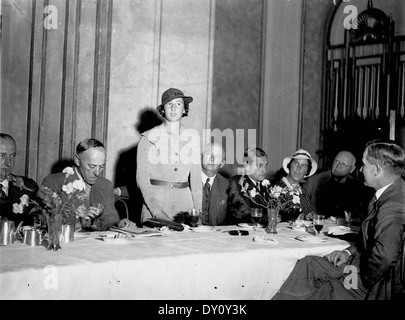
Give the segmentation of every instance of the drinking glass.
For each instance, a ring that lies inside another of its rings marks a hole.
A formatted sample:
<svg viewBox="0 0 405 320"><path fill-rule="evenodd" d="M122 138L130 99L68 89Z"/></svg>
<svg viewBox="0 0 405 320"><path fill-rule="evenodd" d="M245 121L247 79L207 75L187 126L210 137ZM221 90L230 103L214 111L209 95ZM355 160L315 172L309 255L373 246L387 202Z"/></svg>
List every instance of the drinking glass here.
<svg viewBox="0 0 405 320"><path fill-rule="evenodd" d="M320 233L320 232L323 228L325 218L326 217L322 215L318 215L314 217L313 222L314 229L316 230L318 236Z"/></svg>
<svg viewBox="0 0 405 320"><path fill-rule="evenodd" d="M299 217L302 211L301 206L298 204L293 204L290 209L291 220L292 226L295 226L295 223L296 221Z"/></svg>
<svg viewBox="0 0 405 320"><path fill-rule="evenodd" d="M189 210L189 215L190 223L193 228L196 227L197 224L199 220L201 211L197 209L194 208Z"/></svg>
<svg viewBox="0 0 405 320"><path fill-rule="evenodd" d="M253 230L256 230L257 226L257 225L261 220L263 214L262 213L262 209L260 208L254 208L252 209L251 210L251 219L253 223Z"/></svg>

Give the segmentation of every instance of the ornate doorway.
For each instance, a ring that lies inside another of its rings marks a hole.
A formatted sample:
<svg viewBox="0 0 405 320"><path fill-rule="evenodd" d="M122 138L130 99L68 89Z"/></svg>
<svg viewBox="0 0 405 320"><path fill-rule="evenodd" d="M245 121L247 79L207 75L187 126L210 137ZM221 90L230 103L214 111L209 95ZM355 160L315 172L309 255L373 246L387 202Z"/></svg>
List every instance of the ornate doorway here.
<svg viewBox="0 0 405 320"><path fill-rule="evenodd" d="M344 149L352 151L356 156L360 165L362 152L367 141L375 139L391 139L402 145L401 139L405 118L405 36L395 36L395 22L381 10L373 7L372 1L368 1L368 8L357 16L357 29L345 29L344 44L336 46L328 44L326 52L325 78L323 92L323 106L321 124L321 149L319 153L320 167L326 170L330 168L334 157L338 151Z"/></svg>

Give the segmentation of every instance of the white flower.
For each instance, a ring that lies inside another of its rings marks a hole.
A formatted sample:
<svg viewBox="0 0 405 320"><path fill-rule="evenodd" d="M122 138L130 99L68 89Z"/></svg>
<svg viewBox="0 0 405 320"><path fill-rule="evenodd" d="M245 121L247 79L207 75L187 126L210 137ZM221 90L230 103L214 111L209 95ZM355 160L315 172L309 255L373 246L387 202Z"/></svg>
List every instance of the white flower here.
<svg viewBox="0 0 405 320"><path fill-rule="evenodd" d="M266 186L270 185L270 181L268 179L264 179L262 182L263 187L264 186Z"/></svg>
<svg viewBox="0 0 405 320"><path fill-rule="evenodd" d="M270 191L270 195L275 198L276 198L276 199L280 197L281 193L283 193L283 188L279 186L274 186Z"/></svg>
<svg viewBox="0 0 405 320"><path fill-rule="evenodd" d="M74 190L73 188L73 184L71 182L66 185L64 185L63 184L62 189L66 194L71 194Z"/></svg>
<svg viewBox="0 0 405 320"><path fill-rule="evenodd" d="M292 202L295 204L300 204L300 199L298 195L293 195Z"/></svg>
<svg viewBox="0 0 405 320"><path fill-rule="evenodd" d="M20 204L14 203L13 206L13 213L20 214L24 213L23 212L23 206L20 202Z"/></svg>
<svg viewBox="0 0 405 320"><path fill-rule="evenodd" d="M85 186L86 186L84 182L80 180L76 180L74 181L73 182L73 188L77 190L85 190Z"/></svg>
<svg viewBox="0 0 405 320"><path fill-rule="evenodd" d="M72 167L66 167L62 172L66 174L66 178L69 176L74 174L74 171Z"/></svg>
<svg viewBox="0 0 405 320"><path fill-rule="evenodd" d="M30 199L28 195L24 194L20 197L21 205L26 206L28 206L29 205L29 201Z"/></svg>
<svg viewBox="0 0 405 320"><path fill-rule="evenodd" d="M254 187L253 189L249 191L249 193L252 198L256 197L256 190Z"/></svg>

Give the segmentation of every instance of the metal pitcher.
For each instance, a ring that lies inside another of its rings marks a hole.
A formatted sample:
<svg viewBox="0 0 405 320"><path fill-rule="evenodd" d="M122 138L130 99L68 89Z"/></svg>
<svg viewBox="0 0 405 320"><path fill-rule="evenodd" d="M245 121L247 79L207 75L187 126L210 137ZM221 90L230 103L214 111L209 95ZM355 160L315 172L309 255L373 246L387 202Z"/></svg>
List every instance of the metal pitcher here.
<svg viewBox="0 0 405 320"><path fill-rule="evenodd" d="M6 219L0 221L0 245L2 246L10 244L13 244L16 238L16 230L14 221L10 221Z"/></svg>
<svg viewBox="0 0 405 320"><path fill-rule="evenodd" d="M41 245L43 240L44 240L46 234L45 230L41 230L37 229L33 228L27 228L23 230L23 243L28 245L31 246L37 246Z"/></svg>
<svg viewBox="0 0 405 320"><path fill-rule="evenodd" d="M59 237L60 244L61 243L67 243L74 242L74 237L75 225L73 224L65 224L63 225L62 226L62 231Z"/></svg>

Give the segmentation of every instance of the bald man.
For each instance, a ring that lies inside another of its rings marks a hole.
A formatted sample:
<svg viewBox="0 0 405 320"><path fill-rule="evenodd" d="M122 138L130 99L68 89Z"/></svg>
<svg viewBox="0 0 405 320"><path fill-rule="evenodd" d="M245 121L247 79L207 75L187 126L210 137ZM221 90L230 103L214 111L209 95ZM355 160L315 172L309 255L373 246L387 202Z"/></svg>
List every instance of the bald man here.
<svg viewBox="0 0 405 320"><path fill-rule="evenodd" d="M203 152L201 161L202 167L203 198L202 211L202 223L213 226L226 224L230 221L227 215L227 208L228 194L230 182L218 172L225 165L225 153L223 147L215 143L205 145Z"/></svg>
<svg viewBox="0 0 405 320"><path fill-rule="evenodd" d="M16 226L21 222L25 225L34 225L34 214L30 213L33 207L32 204L25 206L21 205L21 196L26 195L31 199L35 198L35 195L38 189L38 186L36 182L30 178L13 174L13 172L17 155L17 147L16 142L13 137L5 133L0 133L0 217L10 220L15 222Z"/></svg>
<svg viewBox="0 0 405 320"><path fill-rule="evenodd" d="M309 195L313 212L338 219L345 219L345 210L353 218L361 219L367 213L367 206L374 193L372 188L367 187L361 182L355 179L352 174L356 168L356 158L350 151L340 151L335 157L331 170L316 174L309 178L304 186Z"/></svg>

